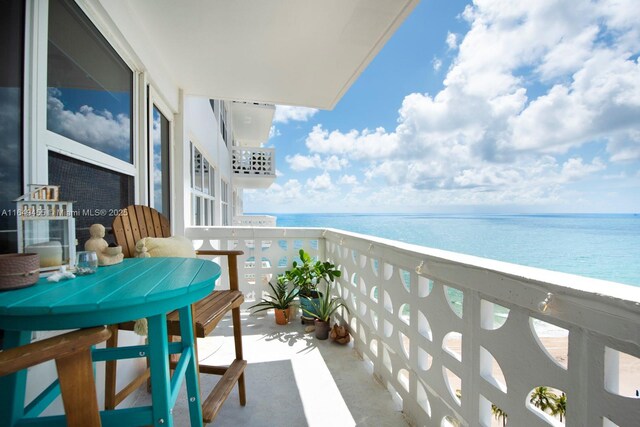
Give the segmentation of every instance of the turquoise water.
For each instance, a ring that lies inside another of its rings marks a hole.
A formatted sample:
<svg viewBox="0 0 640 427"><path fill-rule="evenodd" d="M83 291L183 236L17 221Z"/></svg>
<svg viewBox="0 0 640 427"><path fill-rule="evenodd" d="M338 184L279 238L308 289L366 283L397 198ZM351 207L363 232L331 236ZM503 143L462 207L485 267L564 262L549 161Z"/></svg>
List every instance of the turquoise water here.
<svg viewBox="0 0 640 427"><path fill-rule="evenodd" d="M640 286L640 215L634 214L606 215L602 214L560 215L487 215L387 214L366 215L360 214L272 214L278 217L277 225L283 227L296 226L329 227L387 238L409 243L525 265Z"/></svg>

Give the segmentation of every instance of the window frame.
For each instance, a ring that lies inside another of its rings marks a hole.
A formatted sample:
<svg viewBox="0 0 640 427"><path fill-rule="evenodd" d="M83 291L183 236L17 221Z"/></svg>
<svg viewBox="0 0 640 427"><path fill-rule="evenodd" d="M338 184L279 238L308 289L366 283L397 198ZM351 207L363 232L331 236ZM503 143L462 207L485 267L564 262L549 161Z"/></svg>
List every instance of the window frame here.
<svg viewBox="0 0 640 427"><path fill-rule="evenodd" d="M154 106L166 118L169 123L169 131L168 153L168 168L167 172L169 177L168 184L168 203L169 213L163 212L164 216L171 220L175 210L173 193L174 194L175 183L172 174L174 143L174 116L173 112L152 85L147 84L147 105L145 142L144 146L145 150L142 154L146 161L145 187L147 194L148 206L155 206L154 193L154 183L153 138L152 134L153 130L153 112Z"/></svg>
<svg viewBox="0 0 640 427"><path fill-rule="evenodd" d="M220 184L221 188L220 193L220 199L221 221L221 226L227 226L231 225L231 220L230 203L229 198L230 186L229 182L224 179L220 179Z"/></svg>
<svg viewBox="0 0 640 427"><path fill-rule="evenodd" d="M134 180L134 200L140 200L140 177L145 174L139 151L142 127L140 109L146 100L141 95L141 82L145 79L125 47L111 36L111 32L98 17L92 6L84 0L75 0L76 4L85 15L89 24L95 27L114 51L132 72L132 107L130 120L132 124L132 163L127 162L68 138L47 129L47 95L48 50L49 2L28 2L27 32L29 36L25 58L25 116L30 117L29 122L25 124L25 137L34 142L29 147L29 154L25 153L25 183L48 183L48 158L51 151L100 167L131 176Z"/></svg>
<svg viewBox="0 0 640 427"><path fill-rule="evenodd" d="M191 213L190 220L192 226L214 226L217 218L216 213L217 177L217 168L215 164L210 161L198 147L192 139L189 146L190 163L190 184L191 206ZM196 188L195 156L197 151L201 157L203 171L200 175L200 189ZM204 178L205 180L204 167L205 163L209 166L209 192L204 192Z"/></svg>

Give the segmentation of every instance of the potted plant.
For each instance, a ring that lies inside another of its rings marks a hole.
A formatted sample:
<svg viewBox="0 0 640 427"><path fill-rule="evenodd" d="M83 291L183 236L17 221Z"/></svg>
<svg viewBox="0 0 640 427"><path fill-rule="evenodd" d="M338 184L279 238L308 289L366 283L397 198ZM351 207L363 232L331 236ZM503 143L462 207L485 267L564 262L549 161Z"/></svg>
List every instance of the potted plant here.
<svg viewBox="0 0 640 427"><path fill-rule="evenodd" d="M279 276L277 280L276 286L269 282L272 293L263 298L262 301L250 307L250 309L259 308L253 312L255 313L265 311L273 308L275 313L275 320L277 325L285 325L289 323L290 315L290 308L291 304L298 293L298 289L295 287L289 290L288 282L284 276Z"/></svg>
<svg viewBox="0 0 640 427"><path fill-rule="evenodd" d="M318 286L323 280L329 286L336 278L341 276L341 272L337 269L335 265L327 261L314 261L310 255L301 249L299 253L301 263L294 261L292 269L285 272L285 276L286 280L292 282L298 289L298 293L300 297L300 302L303 312L308 316L303 315L304 318L311 319L317 317L314 311L314 306L310 303L315 300L317 306L319 297Z"/></svg>
<svg viewBox="0 0 640 427"><path fill-rule="evenodd" d="M331 317L340 307L344 307L349 314L349 310L342 298L332 296L331 293L330 285L327 285L327 287L323 293L319 293L319 297L317 299L303 298L309 302L313 309L314 310L308 310L303 307L303 312L314 317L315 331L316 338L323 340L327 339L329 334Z"/></svg>

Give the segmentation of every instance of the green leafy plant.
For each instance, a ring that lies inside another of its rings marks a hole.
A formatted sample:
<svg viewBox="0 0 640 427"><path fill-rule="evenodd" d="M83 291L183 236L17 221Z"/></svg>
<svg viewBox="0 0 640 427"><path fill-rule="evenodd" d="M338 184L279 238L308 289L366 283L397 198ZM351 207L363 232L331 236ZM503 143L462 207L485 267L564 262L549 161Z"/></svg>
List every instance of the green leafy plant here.
<svg viewBox="0 0 640 427"><path fill-rule="evenodd" d="M566 409L567 401L566 394L562 392L560 396L556 396L554 400L555 404L555 407L552 412L552 415L557 416L559 416L559 419L561 423L566 414Z"/></svg>
<svg viewBox="0 0 640 427"><path fill-rule="evenodd" d="M507 422L508 414L505 412L500 408L494 404L491 404L491 411L494 416L498 421L502 421L502 426L505 427Z"/></svg>
<svg viewBox="0 0 640 427"><path fill-rule="evenodd" d="M253 312L255 313L272 309L279 309L283 310L288 308L298 294L298 289L295 287L289 289L288 282L284 276L279 276L275 287L270 281L269 283L272 293L263 298L262 301L250 307L250 309L259 308Z"/></svg>
<svg viewBox="0 0 640 427"><path fill-rule="evenodd" d="M294 261L291 270L286 271L284 276L286 280L292 283L299 289L299 293L301 297L311 297L316 293L321 282L325 282L330 285L336 278L341 277L341 272L337 269L335 265L327 261L314 261L310 255L301 249L299 252L300 262Z"/></svg>
<svg viewBox="0 0 640 427"><path fill-rule="evenodd" d="M350 313L348 308L342 298L332 296L330 285L327 285L326 289L320 294L318 299L316 300L307 297L310 301L311 305L314 309L315 312L310 311L303 307L303 311L310 316L315 317L320 321L329 322L331 317L340 307L344 307L348 313Z"/></svg>
<svg viewBox="0 0 640 427"><path fill-rule="evenodd" d="M508 414L500 408L494 404L492 402L491 407L491 412L498 421L502 421L502 426L505 427L507 422ZM461 399L462 395L461 389L456 389L455 393L458 398Z"/></svg>
<svg viewBox="0 0 640 427"><path fill-rule="evenodd" d="M556 401L558 397L557 395L549 390L548 387L543 386L539 386L534 389L530 396L529 402L542 411L553 415L556 411Z"/></svg>

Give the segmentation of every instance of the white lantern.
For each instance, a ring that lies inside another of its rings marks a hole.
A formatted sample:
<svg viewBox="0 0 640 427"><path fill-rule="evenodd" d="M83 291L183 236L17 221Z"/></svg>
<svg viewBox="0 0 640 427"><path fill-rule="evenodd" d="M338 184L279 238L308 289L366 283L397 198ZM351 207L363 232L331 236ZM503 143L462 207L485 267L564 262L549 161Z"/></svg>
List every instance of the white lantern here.
<svg viewBox="0 0 640 427"><path fill-rule="evenodd" d="M72 202L58 201L58 187L45 185L31 185L29 193L16 200L17 204L18 250L22 253L35 253L39 255L41 272L58 270L62 265L73 267L75 260L75 249L76 245L75 230L75 220L73 213Z"/></svg>

